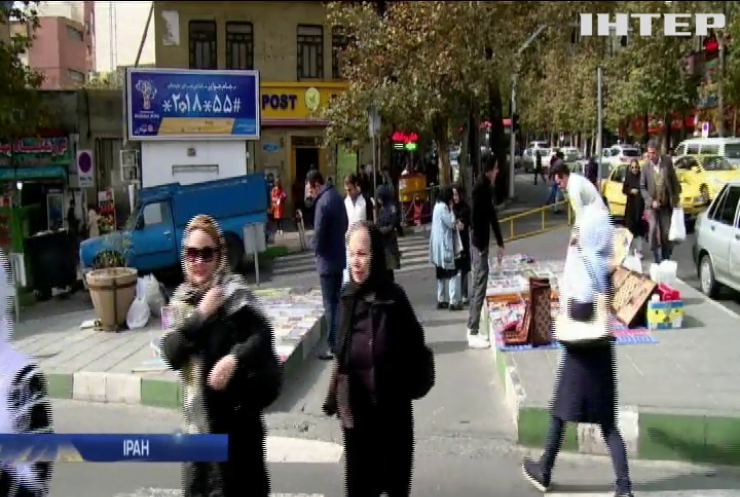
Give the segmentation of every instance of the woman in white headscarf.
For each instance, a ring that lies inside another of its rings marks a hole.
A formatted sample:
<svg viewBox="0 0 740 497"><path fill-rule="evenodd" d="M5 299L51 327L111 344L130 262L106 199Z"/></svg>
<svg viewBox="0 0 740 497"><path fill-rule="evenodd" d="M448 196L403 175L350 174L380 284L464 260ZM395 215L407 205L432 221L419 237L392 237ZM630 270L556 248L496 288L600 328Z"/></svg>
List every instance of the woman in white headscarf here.
<svg viewBox="0 0 740 497"><path fill-rule="evenodd" d="M600 425L604 440L609 450L616 476L616 488L615 497L632 497L631 483L625 445L617 424L616 361L613 340L605 340L582 347L564 347L551 409L550 424L543 455L538 461L527 459L523 463L524 476L538 489L544 492L549 489L553 467L563 441L567 422L596 424ZM566 288L564 298L571 321L590 322L596 317L598 296L611 296L611 285L610 263L613 252L614 230L607 211L595 203L584 208L579 220L576 245L570 248L565 277L580 283Z"/></svg>
<svg viewBox="0 0 740 497"><path fill-rule="evenodd" d="M51 408L47 395L47 383L43 374L29 357L12 347L10 342L12 335L12 323L9 311L9 282L7 268L8 262L4 253L0 250L0 434L37 434L52 433L52 423ZM47 497L52 471L52 464L44 462L29 463L0 462L0 496L31 497Z"/></svg>

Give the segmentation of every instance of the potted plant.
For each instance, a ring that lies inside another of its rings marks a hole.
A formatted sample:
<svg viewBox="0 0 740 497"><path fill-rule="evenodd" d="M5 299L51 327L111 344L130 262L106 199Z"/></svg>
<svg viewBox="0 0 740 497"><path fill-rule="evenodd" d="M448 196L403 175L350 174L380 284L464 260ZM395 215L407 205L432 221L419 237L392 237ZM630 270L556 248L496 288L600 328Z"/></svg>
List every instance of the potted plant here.
<svg viewBox="0 0 740 497"><path fill-rule="evenodd" d="M135 268L128 267L127 262L131 241L120 232L115 232L103 236L103 248L95 259L94 269L86 274L85 280L92 300L96 315L102 329L106 331L119 331L125 323L128 311L135 297L138 272Z"/></svg>

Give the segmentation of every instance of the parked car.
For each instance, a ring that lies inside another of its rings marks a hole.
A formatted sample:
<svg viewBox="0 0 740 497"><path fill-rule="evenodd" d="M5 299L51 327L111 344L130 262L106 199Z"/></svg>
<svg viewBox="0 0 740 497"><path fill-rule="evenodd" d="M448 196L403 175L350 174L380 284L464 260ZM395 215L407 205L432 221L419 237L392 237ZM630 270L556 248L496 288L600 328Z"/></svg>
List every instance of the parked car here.
<svg viewBox="0 0 740 497"><path fill-rule="evenodd" d="M607 200L609 209L612 216L616 219L624 219L626 203L626 196L623 192L623 185L625 177L629 164L615 166L609 173L606 179L602 180L601 187L602 193ZM698 186L688 183L681 183L682 192L681 195L681 204L688 222L691 223L706 206L706 201L699 191Z"/></svg>
<svg viewBox="0 0 740 497"><path fill-rule="evenodd" d="M740 165L740 138L693 138L682 142L674 149L674 157L679 158L688 155L718 155L724 157L731 163L735 165Z"/></svg>
<svg viewBox="0 0 740 497"><path fill-rule="evenodd" d="M725 286L740 292L740 181L734 180L724 185L707 210L698 216L695 229L696 235L693 253L702 292L711 298L716 297L720 289Z"/></svg>
<svg viewBox="0 0 740 497"><path fill-rule="evenodd" d="M579 161L582 157L582 156L578 148L574 147L563 147L559 149L564 155L564 161L567 163L571 163Z"/></svg>
<svg viewBox="0 0 740 497"><path fill-rule="evenodd" d="M725 183L734 180L740 180L740 168L721 156L717 155L685 155L685 156L675 159L674 164L680 181L697 185L700 191L705 198L706 204L715 197Z"/></svg>
<svg viewBox="0 0 740 497"><path fill-rule="evenodd" d="M639 159L642 157L640 149L618 145L610 148L608 157L604 155L604 162L610 163L611 168L621 164L627 164L634 159Z"/></svg>
<svg viewBox="0 0 740 497"><path fill-rule="evenodd" d="M207 214L219 221L227 246L228 262L232 269L237 269L245 257L244 226L251 223L267 223L267 187L264 173L255 173L248 175L187 185L173 184L144 188L139 191L139 202L122 231L83 241L80 247L80 258L84 272L118 261L138 269L141 274L180 268L182 234L187 223L198 214Z"/></svg>
<svg viewBox="0 0 740 497"><path fill-rule="evenodd" d="M521 159L521 167L524 169L525 173L532 173L535 171L536 159L536 154L539 152L541 154L543 171L549 167L550 158L553 150L545 148L528 148L524 153Z"/></svg>

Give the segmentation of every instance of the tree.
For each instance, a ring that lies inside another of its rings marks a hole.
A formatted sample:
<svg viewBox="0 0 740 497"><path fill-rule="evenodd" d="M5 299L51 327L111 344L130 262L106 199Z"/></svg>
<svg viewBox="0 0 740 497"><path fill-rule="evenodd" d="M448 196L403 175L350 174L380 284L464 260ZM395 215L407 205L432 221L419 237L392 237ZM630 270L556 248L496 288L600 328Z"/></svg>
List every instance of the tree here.
<svg viewBox="0 0 740 497"><path fill-rule="evenodd" d="M13 141L23 137L35 135L39 126L43 125L46 119L45 108L42 101L34 96L35 90L39 88L43 80L42 75L26 67L19 56L28 50L33 40L33 31L39 26L36 8L40 2L4 2L5 8L0 8L0 28L9 32L11 22L22 29L16 31L9 39L0 41L0 141Z"/></svg>
<svg viewBox="0 0 740 497"><path fill-rule="evenodd" d="M608 60L605 73L607 94L606 107L608 115L614 124L633 116L651 114L662 119L664 124L664 146L669 147L673 111L692 108L696 100L698 79L687 71L686 57L690 52L694 42L692 37L675 37L665 36L662 23L654 23L652 36L629 36L626 48L617 50L615 55ZM643 1L637 2L627 1L622 3L620 12L629 13L674 13L684 11L683 2Z"/></svg>
<svg viewBox="0 0 740 497"><path fill-rule="evenodd" d="M122 87L120 74L116 72L95 72L90 79L89 78L84 86L88 89L121 89Z"/></svg>

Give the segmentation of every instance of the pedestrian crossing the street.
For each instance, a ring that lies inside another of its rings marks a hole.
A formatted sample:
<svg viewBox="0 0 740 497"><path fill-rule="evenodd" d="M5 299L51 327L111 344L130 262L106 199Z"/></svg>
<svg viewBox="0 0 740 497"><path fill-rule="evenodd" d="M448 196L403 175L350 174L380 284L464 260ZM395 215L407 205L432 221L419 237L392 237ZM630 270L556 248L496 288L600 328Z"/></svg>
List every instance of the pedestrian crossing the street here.
<svg viewBox="0 0 740 497"><path fill-rule="evenodd" d="M400 273L429 268L429 242L428 233L410 233L398 238L399 248L402 254L401 269L395 272ZM313 251L309 250L300 253L292 254L277 258L273 262L272 278L289 276L291 277L312 276L316 275L316 265Z"/></svg>

